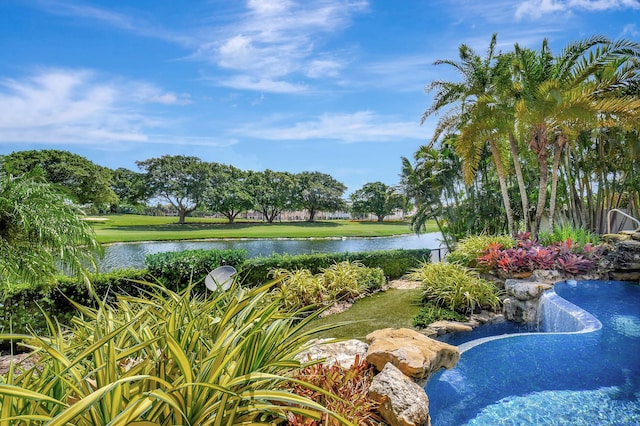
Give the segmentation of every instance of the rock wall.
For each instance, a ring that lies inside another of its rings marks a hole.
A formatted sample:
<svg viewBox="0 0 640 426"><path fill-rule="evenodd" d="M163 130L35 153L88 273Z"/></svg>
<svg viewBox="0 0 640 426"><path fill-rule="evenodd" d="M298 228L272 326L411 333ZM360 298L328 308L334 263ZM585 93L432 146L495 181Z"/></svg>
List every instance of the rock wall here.
<svg viewBox="0 0 640 426"><path fill-rule="evenodd" d="M609 278L615 280L632 281L636 281L640 282L640 232L623 231L618 234L611 234L603 235L602 239L607 245L607 250L605 254L605 266L609 271Z"/></svg>

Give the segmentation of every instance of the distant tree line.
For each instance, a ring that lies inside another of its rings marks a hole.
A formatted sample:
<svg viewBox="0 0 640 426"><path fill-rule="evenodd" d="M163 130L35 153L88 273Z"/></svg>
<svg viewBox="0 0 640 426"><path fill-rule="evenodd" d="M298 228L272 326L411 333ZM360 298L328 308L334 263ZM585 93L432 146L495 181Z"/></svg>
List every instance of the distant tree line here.
<svg viewBox="0 0 640 426"><path fill-rule="evenodd" d="M120 168L113 170L95 164L82 156L61 150L30 150L17 152L0 157L1 168L9 175L20 175L39 170L45 180L56 187L75 203L85 206L90 205L98 211L130 211L139 212L150 211L148 203L154 200L161 200L171 206L177 214L179 223L185 223L185 218L197 210L223 216L232 224L241 213L252 211L260 212L270 224L286 211L304 210L308 212L308 221L314 221L318 212L347 211L347 203L343 197L347 187L328 174L315 171L306 171L297 174L270 170L258 171L244 171L231 165L204 161L195 156L167 155L136 162L141 172ZM351 195L352 213L356 216L375 214L379 221L403 206L400 195L391 187L379 182L365 184Z"/></svg>

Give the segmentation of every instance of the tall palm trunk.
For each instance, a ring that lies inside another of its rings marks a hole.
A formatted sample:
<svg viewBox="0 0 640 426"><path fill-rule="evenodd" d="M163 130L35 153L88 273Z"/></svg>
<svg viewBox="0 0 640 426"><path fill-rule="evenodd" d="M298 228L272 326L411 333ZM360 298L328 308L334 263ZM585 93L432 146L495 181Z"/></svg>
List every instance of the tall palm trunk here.
<svg viewBox="0 0 640 426"><path fill-rule="evenodd" d="M489 142L494 162L498 176L502 197L507 219L508 230L511 235L515 235L515 229L513 217L513 213L510 202L504 169L502 163L501 157L497 147L491 138Z"/></svg>
<svg viewBox="0 0 640 426"><path fill-rule="evenodd" d="M529 208L528 197L519 158L519 154L516 140L512 132L509 136L510 147L516 175L521 199L523 214L524 225L525 231L530 231L529 214Z"/></svg>
<svg viewBox="0 0 640 426"><path fill-rule="evenodd" d="M557 191L558 177L558 173L561 156L565 145L567 141L565 137L561 135L556 139L555 146L554 160L552 170L551 192L550 195L549 220L549 224L551 229L553 230L555 222L555 214Z"/></svg>
<svg viewBox="0 0 640 426"><path fill-rule="evenodd" d="M548 179L548 166L547 161L548 157L547 150L547 144L548 136L546 127L543 125L537 125L530 144L537 157L540 176L539 175L538 197L534 221L532 224L532 237L537 238L539 233L543 214L546 203L546 198Z"/></svg>

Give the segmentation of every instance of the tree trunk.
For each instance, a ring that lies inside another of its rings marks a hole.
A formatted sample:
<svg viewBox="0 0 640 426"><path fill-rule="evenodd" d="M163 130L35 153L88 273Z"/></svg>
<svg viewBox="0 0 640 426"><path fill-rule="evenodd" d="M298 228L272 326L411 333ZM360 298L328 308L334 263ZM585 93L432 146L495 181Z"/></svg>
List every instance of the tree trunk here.
<svg viewBox="0 0 640 426"><path fill-rule="evenodd" d="M535 130L531 144L532 147L537 156L539 171L540 177L539 175L538 197L534 221L532 224L532 238L537 239L540 229L541 222L546 202L546 196L548 180L547 147L547 132L545 127L539 126Z"/></svg>
<svg viewBox="0 0 640 426"><path fill-rule="evenodd" d="M554 160L552 170L552 177L550 199L549 215L550 227L553 232L555 221L555 212L557 191L558 175L559 166L562 152L564 147L566 143L566 138L563 136L559 136L556 141L555 146Z"/></svg>
<svg viewBox="0 0 640 426"><path fill-rule="evenodd" d="M489 139L489 143L494 161L499 180L500 188L507 219L507 224L510 235L515 235L515 229L512 210L506 182L505 174L500 155L498 151L497 147L493 141Z"/></svg>
<svg viewBox="0 0 640 426"><path fill-rule="evenodd" d="M309 217L308 222L314 222L316 213L316 210L314 208L310 208L312 209L309 209Z"/></svg>
<svg viewBox="0 0 640 426"><path fill-rule="evenodd" d="M384 215L382 216L377 215L377 222L383 222L384 219Z"/></svg>
<svg viewBox="0 0 640 426"><path fill-rule="evenodd" d="M529 210L528 196L525 185L519 158L517 143L513 134L510 132L509 137L510 145L513 162L518 184L521 199L523 214L524 225L525 231L530 231Z"/></svg>
<svg viewBox="0 0 640 426"><path fill-rule="evenodd" d="M178 211L179 215L179 221L178 223L182 225L183 224L185 224L185 220L187 212L185 209L180 208Z"/></svg>

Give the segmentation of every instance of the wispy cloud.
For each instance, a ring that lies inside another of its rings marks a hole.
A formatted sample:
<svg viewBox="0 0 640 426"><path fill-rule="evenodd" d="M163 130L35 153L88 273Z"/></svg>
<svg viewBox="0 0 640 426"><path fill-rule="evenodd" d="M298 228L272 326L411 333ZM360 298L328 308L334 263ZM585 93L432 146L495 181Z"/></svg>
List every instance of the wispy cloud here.
<svg viewBox="0 0 640 426"><path fill-rule="evenodd" d="M148 130L165 126L166 120L145 110L152 105L178 105L190 102L188 95L167 92L149 83L103 77L90 70L44 69L22 79L0 78L0 107L3 112L0 116L0 143L72 143L91 144L115 141L149 142Z"/></svg>
<svg viewBox="0 0 640 426"><path fill-rule="evenodd" d="M231 78L221 79L218 84L234 88L256 90L268 92L290 92L297 93L307 89L308 85L292 82L296 78L324 78L337 76L348 59L341 58L339 54L322 51L322 40L333 32L342 30L348 26L353 15L365 11L369 5L364 0L324 0L312 2L249 0L246 11L238 15L232 24L214 32L210 41L203 43L194 55L195 58L209 61L233 74Z"/></svg>
<svg viewBox="0 0 640 426"><path fill-rule="evenodd" d="M382 116L369 111L361 111L350 114L324 114L313 120L299 121L289 126L282 126L266 123L239 128L231 132L240 136L269 140L313 140L318 139L343 141L347 143L366 142L392 142L409 139L424 140L428 134L425 128L421 128L417 120L414 122L398 121L392 117Z"/></svg>
<svg viewBox="0 0 640 426"><path fill-rule="evenodd" d="M525 0L516 7L515 16L516 19L530 18L537 19L549 14L556 13L570 13L576 11L588 11L592 12L597 11L617 10L626 9L640 9L640 1L636 0Z"/></svg>
<svg viewBox="0 0 640 426"><path fill-rule="evenodd" d="M139 17L113 11L98 7L67 0L37 0L36 4L48 13L59 16L74 17L90 21L99 22L117 28L149 37L157 38L187 46L192 46L197 43L189 34L172 31Z"/></svg>

